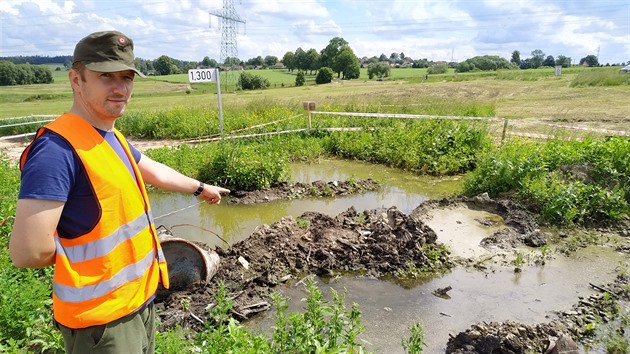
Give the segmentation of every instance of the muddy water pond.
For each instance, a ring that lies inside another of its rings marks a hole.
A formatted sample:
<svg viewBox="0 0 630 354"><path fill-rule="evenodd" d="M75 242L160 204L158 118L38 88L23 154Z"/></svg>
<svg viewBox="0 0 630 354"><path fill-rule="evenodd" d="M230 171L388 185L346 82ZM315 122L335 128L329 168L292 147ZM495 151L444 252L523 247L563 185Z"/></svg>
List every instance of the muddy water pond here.
<svg viewBox="0 0 630 354"><path fill-rule="evenodd" d="M158 192L150 193L152 209L156 220L156 225L164 225L172 229L173 233L189 240L207 243L212 246L226 246L225 242L216 237L214 233L218 234L226 241L231 244L246 238L260 225L273 223L286 216L297 217L307 211L316 211L334 216L353 206L359 211L395 206L404 213L408 214L425 200L442 198L456 193L461 184L460 177L453 177L440 179L417 175L399 170L371 164L342 160L323 160L315 164L291 164L291 182L311 183L318 180L335 181L372 178L381 184L382 188L377 191L335 198L281 200L270 203L244 205L240 204L232 205L224 201L219 207L198 203L194 197L177 194Z"/></svg>
<svg viewBox="0 0 630 354"><path fill-rule="evenodd" d="M445 275L404 284L359 277L344 277L333 279L318 279L323 294L330 300L330 287L341 293L347 289L346 301L348 305L354 302L360 305L362 312L362 323L366 328L361 337L365 341L367 349L376 353L404 353L401 341L403 336L408 337L410 324L423 322L425 333L426 353L444 353L449 336L468 329L473 323L512 320L527 324L545 322L554 317L554 312L569 310L581 295L585 297L596 292L589 289L589 282L604 284L612 280L615 274L606 274L602 269L613 269L621 259L614 251L595 247L588 247L567 258L558 259L542 267L525 267L521 273L515 273L510 269L495 269L490 272L471 271L459 268ZM281 292L291 299L289 310L302 310L306 304L300 300L307 297L302 284L288 284ZM274 314L268 313L252 321L250 327L264 332L273 325ZM432 294L437 288L453 287L445 298Z"/></svg>
<svg viewBox="0 0 630 354"><path fill-rule="evenodd" d="M338 291L347 290L347 303L358 302L362 311L362 323L366 328L361 337L369 351L380 353L404 353L401 342L411 324L422 321L425 329L426 353L443 353L449 336L465 330L473 323L510 320L526 323L544 322L554 317L554 311L568 310L581 297L593 293L588 283L606 284L615 277L614 267L627 260L621 255L604 247L588 246L567 257L556 255L543 266L523 265L521 273L515 273L513 267L491 266L482 271L458 268L446 274L430 278L401 282L351 276L317 279L323 293L328 296L330 287ZM446 197L456 192L461 184L460 178L438 179L419 176L380 166L350 161L327 160L317 164L292 164L292 180L302 182L344 180L350 178L373 178L383 185L379 191L332 199L304 199L245 205L224 203L219 206L199 205L194 198L172 194L152 193L151 198L156 224L171 228L176 236L221 247L237 242L247 237L262 224L271 224L286 216L297 217L307 211L316 211L334 216L353 206L359 211L395 206L407 215L425 200ZM425 222L438 234L438 241L447 245L457 257L482 257L487 251L477 246L481 239L504 227L500 216L483 211L471 210L467 208L433 209ZM305 295L303 285L296 279L279 288L288 298L291 310L300 310L304 304L301 300ZM274 322L272 312L267 312L248 322L249 327L267 333ZM451 287L446 296L437 296L432 293L437 289ZM522 249L523 254L533 254L540 251Z"/></svg>

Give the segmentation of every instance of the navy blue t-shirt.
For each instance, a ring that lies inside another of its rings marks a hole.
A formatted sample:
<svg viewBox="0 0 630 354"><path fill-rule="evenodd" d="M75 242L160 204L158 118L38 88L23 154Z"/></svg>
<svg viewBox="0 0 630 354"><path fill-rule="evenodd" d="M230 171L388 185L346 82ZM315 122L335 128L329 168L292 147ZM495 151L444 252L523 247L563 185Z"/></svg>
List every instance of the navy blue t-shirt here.
<svg viewBox="0 0 630 354"><path fill-rule="evenodd" d="M28 157L21 174L21 184L18 199L38 199L64 201L65 205L57 229L59 236L65 238L72 238L82 235L89 231L96 225L99 214L98 204L88 181L86 173L79 158L69 144L57 134L47 131L34 142L29 151ZM128 168L131 174L135 178L131 164L115 134L95 128L113 148ZM140 161L141 153L130 144L131 151L136 164Z"/></svg>

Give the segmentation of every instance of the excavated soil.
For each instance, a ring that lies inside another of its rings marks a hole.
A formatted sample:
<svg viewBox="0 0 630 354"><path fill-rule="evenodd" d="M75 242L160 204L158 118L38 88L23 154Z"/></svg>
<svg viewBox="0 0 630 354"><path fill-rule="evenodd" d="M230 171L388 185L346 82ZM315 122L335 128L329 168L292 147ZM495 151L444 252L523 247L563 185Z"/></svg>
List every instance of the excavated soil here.
<svg viewBox="0 0 630 354"><path fill-rule="evenodd" d="M277 286L292 279L299 279L310 274L326 276L351 272L373 277L398 276L412 265L420 270L428 266L447 268L458 266L469 267L477 263L475 259L460 259L445 252L436 260L430 260L425 252L426 246L439 244L436 234L424 221L427 213L434 208L454 208L460 206L498 214L505 220L506 228L483 240L482 246L495 249L507 249L521 245L536 247L546 244L545 237L539 230L533 214L523 207L507 199L491 199L483 195L476 197L427 201L407 215L396 208L357 211L352 207L334 217L316 212L306 212L297 218L286 217L273 224L260 227L248 238L225 249L215 248L221 259L218 272L209 283L197 284L183 291L162 291L159 298L160 306L161 330L176 325L202 330L208 318L206 309L211 305L219 283L224 283L234 302L232 315L239 320L246 320L271 308L270 296ZM610 298L610 293L618 300L630 300L628 277L619 277L614 284L591 284L595 288L601 291L601 295L579 300L573 310L557 314L559 318L544 324L529 325L513 322L471 324L470 329L452 336L447 345L447 353L517 353L555 351L567 342L586 340L588 333L584 333L585 324L608 319L618 308ZM326 183L319 181L309 185L285 185L259 192L235 192L230 203L259 203L281 198L323 195L348 193L377 187L371 180L351 182ZM628 224L617 227L623 230Z"/></svg>

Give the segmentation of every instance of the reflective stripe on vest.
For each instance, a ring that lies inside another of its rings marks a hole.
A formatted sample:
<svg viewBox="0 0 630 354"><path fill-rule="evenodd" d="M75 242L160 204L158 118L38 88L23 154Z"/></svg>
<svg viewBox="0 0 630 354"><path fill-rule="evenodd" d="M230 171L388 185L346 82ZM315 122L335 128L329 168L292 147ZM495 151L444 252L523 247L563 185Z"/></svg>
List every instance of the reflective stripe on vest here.
<svg viewBox="0 0 630 354"><path fill-rule="evenodd" d="M71 263L83 262L92 259L106 255L112 251L116 246L125 241L130 239L147 227L147 219L145 215L140 215L139 217L127 224L123 225L112 234L104 236L97 240L86 244L66 247L62 246L58 237L56 239L58 249L61 249L62 255L66 256Z"/></svg>
<svg viewBox="0 0 630 354"><path fill-rule="evenodd" d="M115 129L115 133L122 146L136 176L135 180L117 154L94 128L81 118L71 114L64 114L38 131L35 140L45 131L49 130L59 135L72 146L86 173L99 207L99 219L93 230L72 239L61 238L55 234L56 250L55 273L53 281L53 305L55 320L69 328L81 328L108 323L132 313L154 296L159 280L168 289L168 278L166 262L154 227L143 179L125 138ZM26 162L29 146L22 155L21 166Z"/></svg>

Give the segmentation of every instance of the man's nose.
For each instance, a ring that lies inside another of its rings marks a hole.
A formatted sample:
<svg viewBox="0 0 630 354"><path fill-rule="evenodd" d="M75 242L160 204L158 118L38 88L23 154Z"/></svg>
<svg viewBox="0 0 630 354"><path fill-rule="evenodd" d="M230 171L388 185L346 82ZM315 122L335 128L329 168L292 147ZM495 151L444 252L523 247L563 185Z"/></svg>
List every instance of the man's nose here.
<svg viewBox="0 0 630 354"><path fill-rule="evenodd" d="M114 79L112 84L113 88L112 88L115 93L126 94L130 90L130 86L127 81L123 78L117 78L115 79Z"/></svg>

